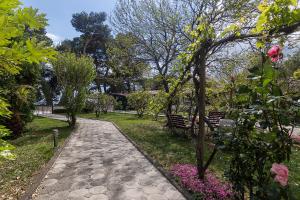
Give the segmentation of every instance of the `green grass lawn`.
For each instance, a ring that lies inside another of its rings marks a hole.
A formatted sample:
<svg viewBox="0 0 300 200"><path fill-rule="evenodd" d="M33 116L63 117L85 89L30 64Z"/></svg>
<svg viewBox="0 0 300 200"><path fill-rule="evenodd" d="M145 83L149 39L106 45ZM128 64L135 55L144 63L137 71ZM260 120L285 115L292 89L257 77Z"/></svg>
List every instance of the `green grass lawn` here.
<svg viewBox="0 0 300 200"><path fill-rule="evenodd" d="M53 141L52 130L57 127L59 131L59 144L62 145L65 139L70 135L71 131L67 123L62 121L44 118L37 117L30 123L26 127L27 131L23 136L17 139L10 141L16 147L13 153L17 156L15 160L0 160L0 199L17 199L20 195L26 188L30 182L32 175L40 169L44 165L50 160L54 153L53 148Z"/></svg>
<svg viewBox="0 0 300 200"><path fill-rule="evenodd" d="M126 134L134 141L148 154L154 159L158 161L167 171L173 164L180 163L196 163L194 143L191 139L172 134L165 127L164 129L165 122L163 118L159 119L159 121L154 121L150 118L146 117L140 119L135 115L129 114L109 113L103 114L97 119L111 121L120 127L125 134ZM291 188L295 192L295 196L300 198L300 150L294 147L289 166L290 174L289 179ZM226 156L219 152L216 156L210 167L210 169L216 173L219 177L223 176L224 170L228 165ZM81 114L80 117L96 119L95 114ZM211 148L207 147L206 156L207 158Z"/></svg>

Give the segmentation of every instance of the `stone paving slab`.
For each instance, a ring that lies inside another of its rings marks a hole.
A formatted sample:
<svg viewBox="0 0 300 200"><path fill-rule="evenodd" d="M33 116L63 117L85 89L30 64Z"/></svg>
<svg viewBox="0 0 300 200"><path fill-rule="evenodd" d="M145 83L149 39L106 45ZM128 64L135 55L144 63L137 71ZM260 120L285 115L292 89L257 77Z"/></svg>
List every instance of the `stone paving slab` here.
<svg viewBox="0 0 300 200"><path fill-rule="evenodd" d="M136 200L184 200L185 198L143 155L122 135L112 123L95 120L82 119L78 119L79 126L66 146L61 153L33 196L33 200ZM62 116L52 115L47 116L58 119L64 119Z"/></svg>

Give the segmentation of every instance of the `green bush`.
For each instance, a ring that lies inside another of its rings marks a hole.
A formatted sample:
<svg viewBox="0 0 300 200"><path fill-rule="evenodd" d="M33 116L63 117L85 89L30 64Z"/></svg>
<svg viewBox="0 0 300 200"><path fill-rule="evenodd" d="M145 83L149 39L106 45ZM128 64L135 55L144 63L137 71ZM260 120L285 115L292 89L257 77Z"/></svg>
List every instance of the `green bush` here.
<svg viewBox="0 0 300 200"><path fill-rule="evenodd" d="M52 63L55 74L57 77L58 81L62 88L63 94L63 105L65 106L69 124L70 126L74 126L76 122L76 117L77 113L81 112L84 107L87 95L88 89L94 78L96 74L93 61L90 57L84 56L77 57L75 54L69 53L64 53L58 55L56 60Z"/></svg>
<svg viewBox="0 0 300 200"><path fill-rule="evenodd" d="M142 117L144 114L148 106L149 102L151 98L151 96L148 92L144 91L140 91L140 92L131 93L128 97L128 102L129 106L136 110L139 117Z"/></svg>
<svg viewBox="0 0 300 200"><path fill-rule="evenodd" d="M114 97L110 95L98 93L95 93L91 95L90 94L89 101L91 103L96 114L96 117L99 117L100 113L100 112L107 113L109 109L114 109L115 104L116 106L116 101Z"/></svg>

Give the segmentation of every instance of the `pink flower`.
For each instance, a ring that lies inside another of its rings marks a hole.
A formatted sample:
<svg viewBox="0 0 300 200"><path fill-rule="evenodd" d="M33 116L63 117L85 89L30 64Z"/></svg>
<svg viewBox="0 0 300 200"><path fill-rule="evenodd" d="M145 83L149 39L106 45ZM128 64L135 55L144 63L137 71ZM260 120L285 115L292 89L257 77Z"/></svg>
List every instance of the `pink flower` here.
<svg viewBox="0 0 300 200"><path fill-rule="evenodd" d="M276 175L274 179L274 181L279 183L280 185L285 186L287 185L288 181L288 168L283 164L273 163L272 166L271 171L270 169L271 173L272 173Z"/></svg>
<svg viewBox="0 0 300 200"><path fill-rule="evenodd" d="M281 47L278 45L274 45L267 53L267 54L271 59L272 62L276 62L280 59L282 58Z"/></svg>
<svg viewBox="0 0 300 200"><path fill-rule="evenodd" d="M171 172L174 176L178 177L182 186L195 193L200 193L202 197L206 200L211 200L220 199L224 200L228 199L232 199L234 194L232 188L232 186L228 183L221 182L211 171L207 170L205 174L205 179L203 180L198 179L198 175L197 177L198 172L197 168L195 165L187 164L176 164L171 167Z"/></svg>
<svg viewBox="0 0 300 200"><path fill-rule="evenodd" d="M294 134L292 134L291 137L295 142L300 144L300 135Z"/></svg>

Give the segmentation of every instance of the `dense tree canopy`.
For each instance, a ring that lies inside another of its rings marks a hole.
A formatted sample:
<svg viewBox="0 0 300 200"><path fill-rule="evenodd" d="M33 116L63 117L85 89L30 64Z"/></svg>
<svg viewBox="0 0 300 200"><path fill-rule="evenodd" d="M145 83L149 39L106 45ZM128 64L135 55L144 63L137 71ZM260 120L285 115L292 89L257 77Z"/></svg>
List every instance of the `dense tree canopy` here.
<svg viewBox="0 0 300 200"><path fill-rule="evenodd" d="M138 50L137 46L136 39L132 34L119 34L108 44L108 52L109 60L108 64L110 68L112 73L110 76L110 87L111 87L110 91L117 92L130 92L136 90L135 85L139 83L143 85L143 76L146 70L148 70L148 66L146 62L138 58Z"/></svg>

